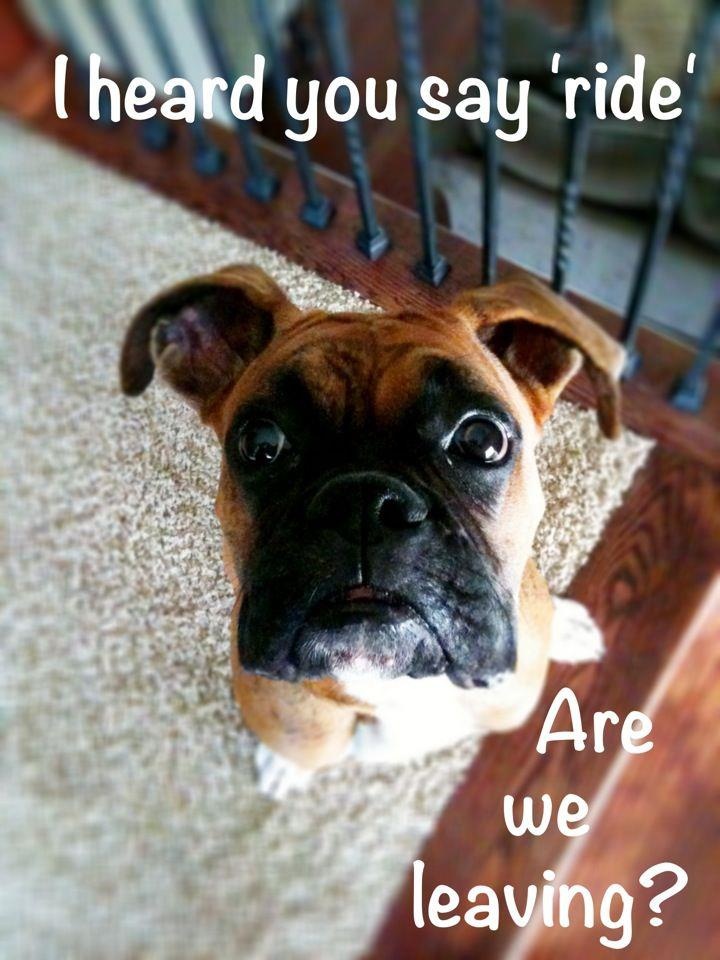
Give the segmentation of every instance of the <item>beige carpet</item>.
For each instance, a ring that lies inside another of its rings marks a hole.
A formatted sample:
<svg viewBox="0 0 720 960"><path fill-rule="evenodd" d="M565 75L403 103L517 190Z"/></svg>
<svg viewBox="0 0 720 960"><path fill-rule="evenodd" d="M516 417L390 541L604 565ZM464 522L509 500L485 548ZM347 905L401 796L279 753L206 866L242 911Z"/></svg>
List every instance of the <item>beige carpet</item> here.
<svg viewBox="0 0 720 960"><path fill-rule="evenodd" d="M272 271L300 305L362 306L356 296L48 142L5 123L0 125L2 401L4 539L1 685L0 956L11 958L339 958L357 956L370 939L411 859L476 749L472 742L413 767L373 772L349 764L317 779L309 793L278 806L258 796L253 785L251 736L243 729L229 692L228 627L231 595L221 570L218 530L212 507L219 456L213 442L178 401L156 385L137 402L120 398L116 380L118 345L131 312L161 285L234 260L254 260ZM600 439L592 417L563 404L549 429L542 468L550 503L536 550L554 588L562 590L585 559L650 446L628 433L615 446Z"/></svg>

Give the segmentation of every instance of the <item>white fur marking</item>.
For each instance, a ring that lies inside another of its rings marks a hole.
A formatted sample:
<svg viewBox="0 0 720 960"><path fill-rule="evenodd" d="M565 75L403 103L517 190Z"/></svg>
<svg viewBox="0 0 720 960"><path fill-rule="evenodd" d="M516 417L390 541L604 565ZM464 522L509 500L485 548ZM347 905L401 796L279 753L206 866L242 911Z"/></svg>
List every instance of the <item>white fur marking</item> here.
<svg viewBox="0 0 720 960"><path fill-rule="evenodd" d="M359 721L350 747L350 756L362 762L389 764L405 763L434 751L441 750L478 731L472 709L473 695L476 691L459 689L445 676L416 679L405 677L386 679L366 675L350 676L346 674L342 679L344 689L350 694L374 706L376 711L375 719Z"/></svg>
<svg viewBox="0 0 720 960"><path fill-rule="evenodd" d="M586 607L575 601L564 598L553 597L554 613L552 625L550 656L555 662L570 663L592 662L601 659L604 652L603 635Z"/></svg>
<svg viewBox="0 0 720 960"><path fill-rule="evenodd" d="M259 789L261 793L275 800L285 799L289 793L304 791L308 786L312 777L312 772L299 767L291 761L278 754L260 742L256 748L254 759Z"/></svg>

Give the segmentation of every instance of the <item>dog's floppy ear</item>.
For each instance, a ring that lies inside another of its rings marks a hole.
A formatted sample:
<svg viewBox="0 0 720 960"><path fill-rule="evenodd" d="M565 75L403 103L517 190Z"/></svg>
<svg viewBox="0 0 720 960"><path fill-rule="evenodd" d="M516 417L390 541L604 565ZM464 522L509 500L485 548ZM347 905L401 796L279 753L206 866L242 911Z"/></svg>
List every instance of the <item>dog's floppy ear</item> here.
<svg viewBox="0 0 720 960"><path fill-rule="evenodd" d="M252 265L232 265L211 274L196 277L162 292L140 309L130 324L121 353L120 374L122 390L129 395L139 395L151 383L156 365L163 378L201 412L211 406L233 383L242 371L268 344L279 326L290 320L299 313L277 284L261 269Z"/></svg>
<svg viewBox="0 0 720 960"><path fill-rule="evenodd" d="M597 410L600 427L606 436L616 438L620 431L620 398L619 379L625 356L623 348L597 325L563 298L550 291L543 283L528 275L517 275L492 286L466 292L455 301L454 308L474 326L479 337L504 364L525 394L538 423L545 422L562 390L584 363L597 395Z"/></svg>

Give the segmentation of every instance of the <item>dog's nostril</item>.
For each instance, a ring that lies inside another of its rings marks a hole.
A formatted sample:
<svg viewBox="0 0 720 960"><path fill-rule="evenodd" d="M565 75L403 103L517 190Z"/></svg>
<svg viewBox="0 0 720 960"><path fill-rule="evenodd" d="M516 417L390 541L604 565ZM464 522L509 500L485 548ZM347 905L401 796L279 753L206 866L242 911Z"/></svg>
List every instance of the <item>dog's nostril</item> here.
<svg viewBox="0 0 720 960"><path fill-rule="evenodd" d="M400 502L393 495L382 496L376 506L376 514L378 522L382 525L392 528L399 528L405 526L406 522L405 516L406 512Z"/></svg>
<svg viewBox="0 0 720 960"><path fill-rule="evenodd" d="M427 505L418 497L406 497L393 493L388 492L380 497L376 507L376 518L380 525L390 528L397 529L422 523L427 517Z"/></svg>
<svg viewBox="0 0 720 960"><path fill-rule="evenodd" d="M389 530L408 530L421 524L428 516L429 506L424 496L396 476L374 472L361 472L342 475L327 482L312 498L307 515L313 525L333 529L352 543L366 537L372 540L380 538Z"/></svg>

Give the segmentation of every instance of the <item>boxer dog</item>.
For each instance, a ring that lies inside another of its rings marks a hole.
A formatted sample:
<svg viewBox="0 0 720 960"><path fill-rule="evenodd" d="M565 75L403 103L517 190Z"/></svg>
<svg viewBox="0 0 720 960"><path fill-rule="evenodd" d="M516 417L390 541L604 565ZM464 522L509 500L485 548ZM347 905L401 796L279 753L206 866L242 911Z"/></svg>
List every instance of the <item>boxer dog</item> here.
<svg viewBox="0 0 720 960"><path fill-rule="evenodd" d="M299 310L269 276L253 265L234 265L180 284L152 299L132 320L121 354L121 383L126 395L141 394L157 370L215 432L223 452L216 511L223 531L225 566L236 595L231 628L232 685L245 722L260 740L256 760L262 790L278 796L305 783L312 772L346 757L395 762L445 746L471 733L510 730L524 721L539 697L550 657L573 660L597 655L602 639L582 607L553 599L530 554L544 506L535 453L541 429L561 391L584 362L596 392L599 423L606 436L618 435L622 348L590 320L538 281L523 274L464 294L444 308L376 313Z"/></svg>

